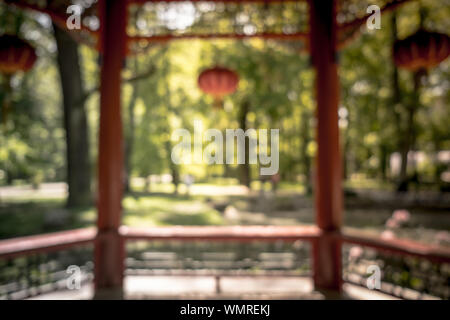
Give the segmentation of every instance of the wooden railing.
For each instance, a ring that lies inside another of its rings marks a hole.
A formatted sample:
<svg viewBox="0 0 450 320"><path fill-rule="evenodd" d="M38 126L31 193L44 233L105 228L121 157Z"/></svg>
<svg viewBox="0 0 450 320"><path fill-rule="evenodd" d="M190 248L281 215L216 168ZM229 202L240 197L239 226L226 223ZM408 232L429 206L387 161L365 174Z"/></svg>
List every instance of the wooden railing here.
<svg viewBox="0 0 450 320"><path fill-rule="evenodd" d="M218 226L196 227L187 226L140 228L124 227L120 227L120 235L126 244L142 241L152 243L158 242L163 243L175 242L184 243L210 242L219 243L264 243L275 242L292 243L300 241L309 243L313 249L321 234L321 230L313 226L309 227L293 226ZM12 266L11 261L24 257L33 261L33 266L38 270L42 270L41 264L46 261L41 257L57 252L73 250L77 248L95 245L97 234L96 228L89 228L10 239L0 241L0 266ZM438 265L450 264L450 249L437 246L423 244L408 240L398 239L384 239L377 237L369 237L360 233L347 231L338 235L342 246L358 246L374 250L382 255L386 253L398 257L412 257L422 259ZM29 279L27 273L31 269L25 265L17 275L25 279L32 285L36 280ZM3 279L0 278L0 290L3 281L8 281L3 274ZM446 298L446 292L440 296ZM89 254L92 260L92 249ZM314 270L314 266L310 266L310 270ZM1 264L2 261L10 261L6 263ZM53 260L59 258L53 256ZM40 294L38 290L35 294ZM65 270L59 270L60 273Z"/></svg>
<svg viewBox="0 0 450 320"><path fill-rule="evenodd" d="M78 229L38 235L15 238L4 240L0 240L0 258L10 258L38 253L46 253L54 251L62 250L94 242L97 233L95 228L86 228L84 229Z"/></svg>
<svg viewBox="0 0 450 320"><path fill-rule="evenodd" d="M342 239L343 243L353 244L371 248L383 252L388 252L397 255L419 257L431 261L441 263L450 263L450 248L434 245L425 244L405 239L394 238L388 239L380 237L372 237L365 235L362 232L348 231L342 234Z"/></svg>
<svg viewBox="0 0 450 320"><path fill-rule="evenodd" d="M120 230L121 235L127 240L174 240L193 241L197 240L206 241L233 241L237 242L254 241L258 240L263 241L275 241L279 240L288 241L304 240L308 241L312 241L320 235L320 230L313 226L309 227L293 226L210 226L200 227L182 226L168 227L146 228L132 228L123 226Z"/></svg>

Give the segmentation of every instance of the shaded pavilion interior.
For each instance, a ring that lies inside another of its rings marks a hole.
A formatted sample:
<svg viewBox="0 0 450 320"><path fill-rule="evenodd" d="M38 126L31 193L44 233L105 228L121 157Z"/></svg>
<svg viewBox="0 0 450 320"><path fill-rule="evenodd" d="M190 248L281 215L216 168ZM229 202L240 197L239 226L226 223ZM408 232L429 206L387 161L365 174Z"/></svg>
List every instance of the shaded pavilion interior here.
<svg viewBox="0 0 450 320"><path fill-rule="evenodd" d="M323 0L298 1L292 0L235 0L209 1L209 7L205 7L205 19L211 23L211 28L197 28L194 24L182 30L162 28L156 24L150 33L136 26L140 16L153 11L157 5L169 5L177 0L156 1L136 0L99 0L97 4L86 9L81 30L67 31L80 43L96 48L101 54L100 97L100 124L98 153L97 230L76 230L53 235L42 235L25 239L13 239L0 242L0 257L11 257L42 251L59 250L86 243L94 243L94 277L96 296L100 298L120 298L123 294L125 242L134 240L229 241L308 241L312 247L312 264L314 288L333 297L342 292L342 243L352 243L400 255L410 255L442 263L450 263L450 252L444 249L401 240L387 240L346 233L341 230L343 209L341 157L339 143L338 111L339 99L338 54L340 49L356 37L370 15L365 12L366 2ZM121 216L123 149L119 147L123 142L121 111L121 72L126 56L144 52L156 43L195 38L208 40L223 38L242 39L254 37L282 41L289 41L298 45L299 52L309 53L316 78L316 110L317 126L316 137L318 146L315 183L315 214L316 226L311 228L297 227L176 227L145 229L134 229L121 226ZM247 6L263 6L267 11L286 16L283 25L268 25L264 23L265 16L255 17L255 28L247 31L238 21L224 28L214 27L214 15L228 14L233 17ZM66 29L66 10L71 1L44 1L37 4L33 1L22 0L5 2L27 10L33 10L48 14L54 23ZM382 13L406 4L408 0L381 1ZM284 13L293 11L299 14L290 16ZM205 4L199 1L190 1L196 5Z"/></svg>

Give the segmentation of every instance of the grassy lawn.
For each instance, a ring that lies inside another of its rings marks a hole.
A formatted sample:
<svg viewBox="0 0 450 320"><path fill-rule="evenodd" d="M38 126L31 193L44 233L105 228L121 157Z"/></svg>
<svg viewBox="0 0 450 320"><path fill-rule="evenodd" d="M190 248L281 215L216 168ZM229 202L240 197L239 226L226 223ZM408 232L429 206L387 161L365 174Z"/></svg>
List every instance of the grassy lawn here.
<svg viewBox="0 0 450 320"><path fill-rule="evenodd" d="M248 225L310 225L315 223L314 215L313 198L305 195L303 186L296 184L280 184L276 197L269 192L270 184L258 185L250 196L244 187L227 182L217 184L197 183L191 188L189 197L185 185L180 185L179 194L173 195L173 185L161 183L152 185L152 193L144 192L143 187L133 186L136 192L125 196L123 200L123 225L142 227L178 225L229 225L233 224ZM26 188L24 192L20 189L9 190L9 196L4 193L0 199L0 239L86 227L95 226L96 220L96 210L94 206L82 208L64 209L65 194L56 192L55 186L51 187L54 192L51 198L44 185L38 192ZM405 226L396 230L397 236L432 242L437 232L441 230L449 231L450 219L445 210L426 209L418 207L410 208L411 221ZM395 209L380 201L368 204L362 198L362 207L345 208L344 225L377 234L386 230L385 224ZM356 202L355 196L351 196L346 203ZM367 187L377 189L375 183L367 183ZM261 199L260 187L267 191ZM403 209L400 205L397 209Z"/></svg>
<svg viewBox="0 0 450 320"><path fill-rule="evenodd" d="M220 225L225 223L223 218L220 213L204 203L201 198L179 196L177 197L168 195L164 196L144 196L134 197L128 196L123 200L124 212L124 216L123 221L125 225L134 226L143 226L184 225Z"/></svg>
<svg viewBox="0 0 450 320"><path fill-rule="evenodd" d="M95 226L96 216L96 211L94 207L70 209L64 209L64 199L21 199L20 201L3 199L0 208L0 239L21 236L90 226ZM201 197L187 197L182 195L178 196L160 194L154 195L126 196L123 201L124 212L123 217L123 223L130 226L138 226L142 227L172 225L221 225L225 223L221 213L207 205Z"/></svg>

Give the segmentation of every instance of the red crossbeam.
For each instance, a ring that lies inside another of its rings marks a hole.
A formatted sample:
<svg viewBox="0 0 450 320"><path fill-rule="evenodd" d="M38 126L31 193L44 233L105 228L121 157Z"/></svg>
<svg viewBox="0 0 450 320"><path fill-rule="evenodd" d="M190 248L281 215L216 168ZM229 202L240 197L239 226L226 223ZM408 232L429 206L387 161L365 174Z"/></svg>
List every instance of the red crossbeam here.
<svg viewBox="0 0 450 320"><path fill-rule="evenodd" d="M259 38L279 40L308 40L308 33L300 32L296 33L289 34L277 33L266 33L244 34L183 34L177 35L173 34L154 36L129 36L127 41L132 42L146 41L153 42L164 42L172 40L201 39L238 39L255 38Z"/></svg>
<svg viewBox="0 0 450 320"><path fill-rule="evenodd" d="M319 229L314 226L197 226L184 226L166 227L144 228L135 228L122 226L120 230L121 235L128 240L181 240L192 241L196 240L217 241L231 241L240 242L260 240L261 241L276 241L281 240L285 241L308 240L312 240L318 237L320 233Z"/></svg>
<svg viewBox="0 0 450 320"><path fill-rule="evenodd" d="M235 4L244 3L284 3L303 2L308 0L128 0L129 5L130 4L136 4L155 3L159 3L164 2L162 3L175 2L187 2L185 1L194 2L207 2L228 3L237 3Z"/></svg>

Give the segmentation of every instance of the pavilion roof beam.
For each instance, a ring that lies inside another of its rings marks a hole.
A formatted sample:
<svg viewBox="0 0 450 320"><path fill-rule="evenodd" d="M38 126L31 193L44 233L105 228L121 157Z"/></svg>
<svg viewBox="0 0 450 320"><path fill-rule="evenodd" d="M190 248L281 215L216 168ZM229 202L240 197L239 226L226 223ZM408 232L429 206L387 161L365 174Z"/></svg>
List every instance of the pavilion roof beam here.
<svg viewBox="0 0 450 320"><path fill-rule="evenodd" d="M194 39L237 39L260 38L279 40L298 40L303 41L308 44L308 32L298 32L293 34L273 33L256 33L252 35L246 34L192 34L170 35L140 36L128 36L128 42L137 42L141 41L156 42L165 42L173 40ZM13 5L22 8L37 11L49 15L53 22L59 26L65 29L66 21L66 17L51 9L26 2L20 1L3 0L6 4ZM372 14L368 14L363 17L338 25L338 32L341 33L354 30L350 36L345 39L339 40L337 45L340 50L354 40L359 31L359 27L363 25ZM207 2L228 3L271 3L304 2L306 0L210 0ZM391 11L412 0L394 0L380 9L382 13ZM169 2L181 2L186 0L127 0L129 4L137 4ZM87 42L80 34L79 30L69 32L74 39L91 47L95 47L95 44ZM94 37L98 37L98 31L92 30L82 24L81 31L89 32ZM192 2L199 2L205 0L189 0ZM99 49L98 44L96 49Z"/></svg>
<svg viewBox="0 0 450 320"><path fill-rule="evenodd" d="M66 28L66 23L67 17L63 16L47 7L37 6L39 5L29 3L27 2L17 1L5 0L4 2L9 5L12 5L20 8L27 9L40 12L46 14L51 18L54 23L63 28ZM86 25L81 24L81 30L85 30L91 33L96 33L96 31L92 30L85 26Z"/></svg>
<svg viewBox="0 0 450 320"><path fill-rule="evenodd" d="M185 1L194 2L206 2L227 3L285 3L302 2L306 2L306 0L128 0L128 4L135 4L156 3L181 2L187 2Z"/></svg>
<svg viewBox="0 0 450 320"><path fill-rule="evenodd" d="M46 7L42 7L37 5L19 1L14 2L10 0L3 1L8 5L15 6L22 9L27 9L45 14L49 16L53 23L62 29L66 29L66 17L62 16L58 13ZM78 42L86 45L92 48L98 49L93 43L89 43L79 36L79 31L77 30L74 32L69 32L73 39ZM86 25L81 24L81 31L86 31L93 35L94 37L98 37L98 32L90 29L85 26Z"/></svg>
<svg viewBox="0 0 450 320"><path fill-rule="evenodd" d="M340 39L337 45L338 49L340 50L344 48L356 38L360 32L360 27L367 22L367 19L373 14L371 13L359 18L355 19L349 22L343 23L338 25L338 33L341 35L349 30L352 34L345 39ZM384 13L392 11L411 0L395 0L387 4L382 8L380 10L381 13Z"/></svg>

